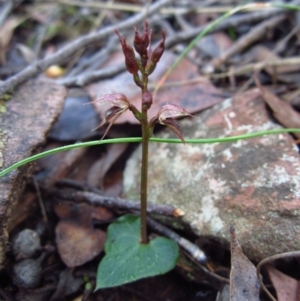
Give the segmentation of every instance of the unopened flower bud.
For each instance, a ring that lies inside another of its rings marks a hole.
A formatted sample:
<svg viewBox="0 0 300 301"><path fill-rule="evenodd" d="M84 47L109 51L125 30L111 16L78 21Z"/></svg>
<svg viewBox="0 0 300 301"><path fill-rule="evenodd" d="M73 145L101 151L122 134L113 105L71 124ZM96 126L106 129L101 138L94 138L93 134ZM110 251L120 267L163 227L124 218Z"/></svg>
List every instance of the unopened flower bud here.
<svg viewBox="0 0 300 301"><path fill-rule="evenodd" d="M156 64L160 59L165 49L165 44L166 34L164 30L162 32L162 39L158 45L155 49L152 54L151 61Z"/></svg>
<svg viewBox="0 0 300 301"><path fill-rule="evenodd" d="M148 59L148 51L147 49L150 41L148 29L148 23L149 22L145 21L144 30L141 36L140 36L137 28L135 28L134 47L136 51L140 54L142 66L145 67Z"/></svg>
<svg viewBox="0 0 300 301"><path fill-rule="evenodd" d="M187 116L193 116L190 114L185 110L183 108L176 105L169 104L165 104L160 110L158 114L158 119L159 123L167 126L168 127L181 139L184 144L186 142L185 141L183 137L179 123L175 120L175 118Z"/></svg>
<svg viewBox="0 0 300 301"><path fill-rule="evenodd" d="M125 57L125 62L126 68L130 74L137 74L139 70L139 67L135 57L134 51L132 47L128 45L127 44L125 38L120 35L116 29L115 32L117 35L121 43L123 52Z"/></svg>
<svg viewBox="0 0 300 301"><path fill-rule="evenodd" d="M151 106L153 102L153 100L152 93L147 90L148 91L145 91L142 95L142 104L143 108L147 109L148 110Z"/></svg>
<svg viewBox="0 0 300 301"><path fill-rule="evenodd" d="M165 44L164 46L166 35L164 29L162 32L162 39L158 45L152 53L152 51L150 47L148 49L148 57L150 58L145 69L147 75L149 75L155 70L157 62L159 61L165 49Z"/></svg>

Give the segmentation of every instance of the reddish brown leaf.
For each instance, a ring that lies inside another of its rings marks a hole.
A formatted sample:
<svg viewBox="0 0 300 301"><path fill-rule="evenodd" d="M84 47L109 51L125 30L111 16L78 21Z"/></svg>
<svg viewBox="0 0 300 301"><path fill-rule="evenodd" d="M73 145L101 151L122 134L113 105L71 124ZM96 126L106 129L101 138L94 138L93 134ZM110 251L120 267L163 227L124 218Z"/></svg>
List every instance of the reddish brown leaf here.
<svg viewBox="0 0 300 301"><path fill-rule="evenodd" d="M299 289L299 281L285 274L284 274L271 266L268 266L267 269L269 275L274 287L276 291L278 301L300 301L299 295L297 298L297 292Z"/></svg>
<svg viewBox="0 0 300 301"><path fill-rule="evenodd" d="M300 114L295 111L290 104L285 101L283 101L278 97L274 94L272 93L262 86L258 78L257 74L254 75L255 82L260 91L263 98L268 105L272 110L274 114L274 117L284 126L288 128L300 128ZM294 133L294 135L298 138L300 138L300 134L298 133Z"/></svg>
<svg viewBox="0 0 300 301"><path fill-rule="evenodd" d="M68 267L72 267L79 266L89 261L99 254L103 250L106 237L106 233L101 230L86 226L80 224L75 221L66 219L68 220L62 220L57 224L56 229L56 243L60 256L63 261Z"/></svg>
<svg viewBox="0 0 300 301"><path fill-rule="evenodd" d="M234 227L230 227L231 245L231 263L230 286L230 301L260 301L259 297L260 287L259 282L256 275L256 269L249 259L244 255L242 250L237 240Z"/></svg>
<svg viewBox="0 0 300 301"><path fill-rule="evenodd" d="M57 223L56 230L56 244L62 260L69 267L79 266L92 259L96 256L103 250L106 237L106 233L101 230L94 229L92 222L92 217L104 218L108 219L113 216L108 212L101 212L92 206L85 204L75 204L71 202L63 202L55 205L55 212L63 219ZM94 209L99 214L93 214Z"/></svg>

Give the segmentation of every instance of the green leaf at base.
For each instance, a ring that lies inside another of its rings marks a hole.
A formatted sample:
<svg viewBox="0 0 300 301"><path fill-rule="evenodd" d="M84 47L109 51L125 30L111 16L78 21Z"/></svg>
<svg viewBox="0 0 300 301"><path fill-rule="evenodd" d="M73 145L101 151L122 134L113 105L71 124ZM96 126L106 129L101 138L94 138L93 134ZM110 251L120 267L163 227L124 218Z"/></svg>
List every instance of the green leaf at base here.
<svg viewBox="0 0 300 301"><path fill-rule="evenodd" d="M105 246L105 250L106 254L98 266L96 288L97 289L112 287L135 281L139 279L153 276L163 274L173 269L177 262L179 255L179 249L177 243L164 237L156 237L147 244L140 244L140 218L132 215L125 215L120 218L109 226L107 234L107 240Z"/></svg>

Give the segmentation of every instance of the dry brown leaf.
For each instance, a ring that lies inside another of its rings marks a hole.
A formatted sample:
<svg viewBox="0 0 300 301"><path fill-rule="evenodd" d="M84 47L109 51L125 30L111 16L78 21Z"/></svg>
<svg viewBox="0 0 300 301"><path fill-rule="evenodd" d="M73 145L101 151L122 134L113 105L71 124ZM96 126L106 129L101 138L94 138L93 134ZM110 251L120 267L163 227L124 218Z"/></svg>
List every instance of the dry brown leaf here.
<svg viewBox="0 0 300 301"><path fill-rule="evenodd" d="M106 237L106 233L101 230L79 224L75 220L62 220L57 224L55 232L56 234L56 244L61 258L65 264L69 267L74 267L79 266L91 260L99 254L103 250Z"/></svg>
<svg viewBox="0 0 300 301"><path fill-rule="evenodd" d="M107 146L107 150L106 154L93 164L88 173L87 178L87 184L94 187L99 187L103 190L103 184L105 176L108 171L111 167L122 154L123 154L127 147L127 144L111 144Z"/></svg>
<svg viewBox="0 0 300 301"><path fill-rule="evenodd" d="M109 173L105 179L103 186L104 186L104 190L106 195L114 197L120 197L122 193L123 189L123 171L121 170L112 170L114 171L110 172Z"/></svg>
<svg viewBox="0 0 300 301"><path fill-rule="evenodd" d="M48 176L47 181L50 185L54 185L55 182L68 176L71 172L84 157L88 150L87 148L75 148L65 153L63 159L55 165Z"/></svg>
<svg viewBox="0 0 300 301"><path fill-rule="evenodd" d="M231 245L231 263L230 286L230 301L259 301L260 286L256 274L256 268L244 254L237 240L234 227L230 227Z"/></svg>
<svg viewBox="0 0 300 301"><path fill-rule="evenodd" d="M258 78L258 74L254 74L255 83L259 89L262 96L265 101L272 110L274 114L274 117L284 126L288 128L300 128L300 114L295 111L290 104L282 100L274 94L272 93L262 86ZM298 138L300 138L300 134L298 133L294 133L294 135Z"/></svg>
<svg viewBox="0 0 300 301"><path fill-rule="evenodd" d="M299 290L300 284L299 286L299 281L279 271L271 266L267 266L267 270L273 285L276 291L278 301L300 301L300 296L296 294Z"/></svg>
<svg viewBox="0 0 300 301"><path fill-rule="evenodd" d="M55 230L56 236L56 244L61 258L68 267L72 267L79 266L89 261L99 254L103 249L106 238L106 234L104 231L93 228L92 218L105 219L110 219L113 215L106 210L97 210L97 207L94 207L87 204L75 204L71 202L65 202L63 203L59 203L55 205L55 212L61 219L58 223Z"/></svg>

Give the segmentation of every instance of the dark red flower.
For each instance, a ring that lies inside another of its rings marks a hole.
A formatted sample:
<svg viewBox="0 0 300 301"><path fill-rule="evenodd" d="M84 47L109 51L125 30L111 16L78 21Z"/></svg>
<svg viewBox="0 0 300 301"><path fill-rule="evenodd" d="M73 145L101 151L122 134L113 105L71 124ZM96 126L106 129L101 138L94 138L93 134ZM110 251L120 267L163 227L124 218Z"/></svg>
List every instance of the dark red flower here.
<svg viewBox="0 0 300 301"><path fill-rule="evenodd" d="M130 105L129 101L128 100L124 94L118 93L114 93L116 94L108 94L101 97L91 102L92 103L94 103L102 105L107 104L111 106L111 108L106 111L104 120L102 121L98 127L93 130L95 130L101 127L106 123L108 123L108 126L101 140L105 137L107 133L117 118L126 111L127 111Z"/></svg>
<svg viewBox="0 0 300 301"><path fill-rule="evenodd" d="M171 129L182 141L184 143L186 142L185 141L182 134L180 125L179 124L175 119L175 118L187 116L193 116L190 114L185 110L183 108L176 105L170 104L165 104L160 110L158 114L158 119L159 123L165 125Z"/></svg>

